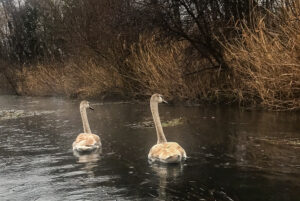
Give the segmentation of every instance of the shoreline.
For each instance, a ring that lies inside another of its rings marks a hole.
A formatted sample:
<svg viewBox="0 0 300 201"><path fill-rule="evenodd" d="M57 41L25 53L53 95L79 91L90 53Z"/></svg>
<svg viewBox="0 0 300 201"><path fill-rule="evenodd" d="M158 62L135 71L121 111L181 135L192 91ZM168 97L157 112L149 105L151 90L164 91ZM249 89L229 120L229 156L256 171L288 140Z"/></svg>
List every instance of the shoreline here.
<svg viewBox="0 0 300 201"><path fill-rule="evenodd" d="M117 96L113 97L111 96L108 98L90 97L80 98L76 97L76 98L63 95L46 95L42 96L28 95L19 95L12 93L1 93L1 88L0 90L0 96L13 96L17 97L38 98L55 98L75 101L86 100L98 102L100 102L100 104L139 104L148 105L150 96L146 98L147 97L143 98L125 97L121 98L121 96ZM172 106L195 107L223 107L228 108L226 107L232 108L230 107L237 108L243 111L253 111L276 112L299 112L300 110L286 110L280 111L270 110L264 109L261 105L249 106L243 106L236 103L226 104L228 103L220 103L204 101L195 101L185 100L187 101L174 100L170 99L169 101L168 99L168 104L164 104L164 105L168 106Z"/></svg>

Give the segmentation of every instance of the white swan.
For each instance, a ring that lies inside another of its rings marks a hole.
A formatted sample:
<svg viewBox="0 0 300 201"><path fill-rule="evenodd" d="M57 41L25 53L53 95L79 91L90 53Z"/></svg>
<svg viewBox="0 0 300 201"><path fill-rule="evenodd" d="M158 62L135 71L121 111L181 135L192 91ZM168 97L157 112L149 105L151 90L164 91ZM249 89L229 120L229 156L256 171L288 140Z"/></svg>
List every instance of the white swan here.
<svg viewBox="0 0 300 201"><path fill-rule="evenodd" d="M160 94L153 94L150 100L150 106L155 126L157 134L157 144L152 147L148 155L148 159L152 162L173 163L178 163L185 159L186 157L186 153L185 151L178 143L174 142L167 142L167 141L164 134L161 123L158 110L158 103L166 102Z"/></svg>
<svg viewBox="0 0 300 201"><path fill-rule="evenodd" d="M88 108L92 110L94 110L93 108L89 106L89 102L87 101L81 101L80 106L80 111L83 125L84 133L79 134L76 139L73 143L73 150L75 151L82 152L86 152L93 151L101 147L101 143L100 138L99 136L91 133L90 127L88 122L86 108Z"/></svg>

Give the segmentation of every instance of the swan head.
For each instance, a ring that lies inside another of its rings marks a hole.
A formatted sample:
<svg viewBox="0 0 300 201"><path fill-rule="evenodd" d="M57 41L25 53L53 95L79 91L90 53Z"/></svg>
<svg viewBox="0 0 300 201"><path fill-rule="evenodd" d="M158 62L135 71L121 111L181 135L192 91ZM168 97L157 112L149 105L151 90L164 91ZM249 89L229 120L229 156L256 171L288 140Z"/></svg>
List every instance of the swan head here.
<svg viewBox="0 0 300 201"><path fill-rule="evenodd" d="M163 103L167 103L166 99L165 101L162 95L160 94L155 93L155 94L152 95L150 101L151 99L151 102Z"/></svg>
<svg viewBox="0 0 300 201"><path fill-rule="evenodd" d="M80 109L85 109L87 108L93 110L95 109L90 106L88 101L84 100L82 101L81 101L80 105Z"/></svg>

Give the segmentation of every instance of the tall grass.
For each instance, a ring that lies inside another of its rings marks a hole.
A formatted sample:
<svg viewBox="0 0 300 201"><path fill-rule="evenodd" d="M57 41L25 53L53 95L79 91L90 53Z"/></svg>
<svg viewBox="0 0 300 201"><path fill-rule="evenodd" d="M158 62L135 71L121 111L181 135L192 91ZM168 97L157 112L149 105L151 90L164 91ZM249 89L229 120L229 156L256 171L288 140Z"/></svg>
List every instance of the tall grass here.
<svg viewBox="0 0 300 201"><path fill-rule="evenodd" d="M104 94L114 92L121 94L128 94L132 97L148 97L154 92L164 94L169 99L231 103L233 102L245 105L261 105L265 108L273 110L300 110L300 18L299 5L293 11L285 9L278 15L274 16L273 21L267 21L270 25L266 26L265 17L259 17L254 24L255 29L251 28L245 23L239 23L236 29L240 36L222 43L224 52L224 58L230 70L221 70L221 68L211 68L206 60L202 59L194 51L190 51L190 46L187 42L162 39L161 35L153 34L141 35L139 41L128 47L124 45L117 46L108 51L112 53L107 57L111 61L98 60L92 55L85 54L84 58L80 56L71 58L67 61L48 64L40 64L28 67L24 66L21 70L17 70L16 86L20 94L45 96L46 95L63 95L82 98L91 97L100 97Z"/></svg>
<svg viewBox="0 0 300 201"><path fill-rule="evenodd" d="M133 72L133 76L132 79L135 80L136 88L136 92L142 95L146 95L148 96L155 92L163 94L167 97L171 98L175 97L179 99L183 99L188 97L186 84L183 78L183 73L184 67L182 62L185 58L183 52L186 46L184 42L178 42L170 41L166 43L162 42L157 39L156 35L152 36L141 36L139 42L131 46L130 50L131 54L127 59L126 62L131 68Z"/></svg>
<svg viewBox="0 0 300 201"><path fill-rule="evenodd" d="M29 67L25 66L20 70L17 71L17 89L19 94L41 96L58 95L83 98L88 97L97 97L107 91L112 92L122 86L122 80L117 73L108 70L102 66L98 66L91 60L84 60L76 59L77 63L73 60L62 63L43 64L39 64Z"/></svg>
<svg viewBox="0 0 300 201"><path fill-rule="evenodd" d="M161 41L159 35L145 35L140 37L139 42L131 46L130 51L131 55L127 58L126 63L129 66L133 73L131 78L134 84L132 88L138 96L149 96L153 93L160 93L169 98L181 101L198 101L202 100L213 101L219 101L225 97L223 92L227 90L226 85L223 81L226 76L220 73L218 68L214 69L211 71L204 71L210 65L209 62L204 59L200 58L198 54L186 50L191 49L188 43L183 41Z"/></svg>
<svg viewBox="0 0 300 201"><path fill-rule="evenodd" d="M273 21L273 26L267 27L262 16L257 21L255 30L249 28L245 23L236 28L242 31L241 37L233 41L229 41L224 45L225 51L225 57L232 71L233 77L237 82L231 87L239 91L239 102L256 104L258 103L269 109L276 110L293 110L300 109L300 16L300 9L298 5L293 12L290 10L283 10L281 15L274 16Z"/></svg>

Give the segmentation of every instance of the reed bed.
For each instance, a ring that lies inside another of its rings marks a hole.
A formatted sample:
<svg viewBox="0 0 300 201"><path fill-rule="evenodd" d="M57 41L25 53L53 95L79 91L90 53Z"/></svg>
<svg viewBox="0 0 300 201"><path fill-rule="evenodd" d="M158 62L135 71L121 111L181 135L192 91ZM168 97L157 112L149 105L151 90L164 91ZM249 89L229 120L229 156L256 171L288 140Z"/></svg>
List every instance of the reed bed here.
<svg viewBox="0 0 300 201"><path fill-rule="evenodd" d="M100 97L108 93L116 93L134 98L143 98L148 97L153 93L161 93L169 99L173 99L181 101L208 102L236 103L247 106L251 105L260 106L270 110L300 110L300 15L299 8L293 12L286 10L280 15L274 16L273 22L265 22L264 17L259 16L251 29L247 23L239 22L235 28L239 35L233 39L220 41L224 50L224 58L230 68L226 70L219 68L210 68L210 64L204 59L189 51L191 45L185 41L164 39L158 34L147 34L141 35L139 41L129 46L117 46L107 52L113 52L108 58L112 61L98 60L86 54L84 58L79 56L67 59L68 61L28 66L24 66L15 72L17 90L20 94L41 96L58 95L83 98Z"/></svg>
<svg viewBox="0 0 300 201"><path fill-rule="evenodd" d="M239 101L250 104L259 104L268 109L275 110L300 110L300 22L299 7L296 14L291 12L286 12L281 16L274 16L274 23L272 27L266 25L263 18L258 19L255 30L249 28L246 24L242 24L238 29L242 31L241 37L232 41L228 41L224 45L225 53L225 57L231 69L235 83L231 87L239 92Z"/></svg>
<svg viewBox="0 0 300 201"><path fill-rule="evenodd" d="M49 65L41 64L29 67L25 66L16 72L17 76L17 87L18 93L23 95L46 96L58 95L76 98L97 97L108 91L113 91L122 85L119 75L113 71L109 71L105 68L97 65L91 61L82 60L76 62L72 61L61 63L57 63Z"/></svg>

